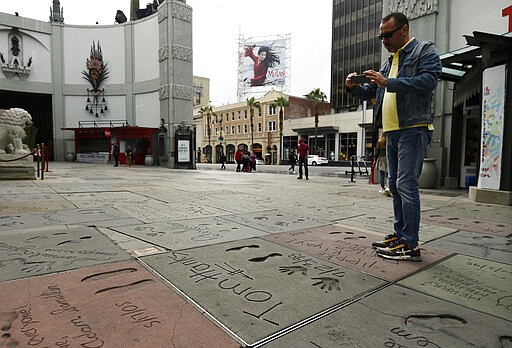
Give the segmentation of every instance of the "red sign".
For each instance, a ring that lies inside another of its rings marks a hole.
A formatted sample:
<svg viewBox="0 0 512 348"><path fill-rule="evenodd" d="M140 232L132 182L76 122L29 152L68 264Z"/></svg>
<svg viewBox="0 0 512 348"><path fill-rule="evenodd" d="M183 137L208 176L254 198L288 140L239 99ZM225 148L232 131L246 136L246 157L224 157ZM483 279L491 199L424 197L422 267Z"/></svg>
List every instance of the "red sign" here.
<svg viewBox="0 0 512 348"><path fill-rule="evenodd" d="M508 32L512 32L512 5L508 7L503 9L502 12L502 17L509 16L508 21Z"/></svg>

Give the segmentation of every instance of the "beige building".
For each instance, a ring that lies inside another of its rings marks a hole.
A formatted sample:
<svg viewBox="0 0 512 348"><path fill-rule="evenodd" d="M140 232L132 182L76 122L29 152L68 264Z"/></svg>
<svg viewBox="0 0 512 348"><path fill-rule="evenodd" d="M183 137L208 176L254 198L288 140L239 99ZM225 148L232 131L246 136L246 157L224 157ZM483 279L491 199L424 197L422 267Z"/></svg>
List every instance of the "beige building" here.
<svg viewBox="0 0 512 348"><path fill-rule="evenodd" d="M288 120L310 117L316 114L325 115L330 113L329 103L310 100L303 98L291 96L275 91L271 91L257 100L262 108L254 110L254 115L251 127L251 119L250 110L246 102L236 103L217 107L212 106L213 112L212 116L200 115L199 108L195 108L193 118L196 129L197 158L204 162L218 162L219 158L222 153L226 154L228 163L234 161L236 149L240 147L249 150L253 149L257 156L269 164L275 164L280 163L281 159L287 159L290 149L296 148L299 134L292 136L284 136L282 124ZM280 121L280 109L274 105L277 98L282 96L291 104L284 109Z"/></svg>

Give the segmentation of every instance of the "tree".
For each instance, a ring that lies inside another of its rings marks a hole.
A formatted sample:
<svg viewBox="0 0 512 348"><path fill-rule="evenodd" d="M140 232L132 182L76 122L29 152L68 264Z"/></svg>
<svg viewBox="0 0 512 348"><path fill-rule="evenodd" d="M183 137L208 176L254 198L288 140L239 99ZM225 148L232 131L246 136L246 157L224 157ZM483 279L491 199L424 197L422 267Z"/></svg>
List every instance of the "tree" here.
<svg viewBox="0 0 512 348"><path fill-rule="evenodd" d="M253 139L254 127L254 109L256 108L260 110L261 110L261 105L259 101L258 101L253 97L249 98L251 99L247 99L247 106L249 107L250 113L250 117L251 137L251 150L254 151L254 143Z"/></svg>
<svg viewBox="0 0 512 348"><path fill-rule="evenodd" d="M213 116L217 116L217 114L213 112L213 110L212 106L208 105L207 106L201 107L199 111L199 114L206 117L207 130L208 138L208 145L210 149L210 157L211 155L211 147L210 143L211 135L211 117ZM209 161L211 161L211 158L209 158Z"/></svg>
<svg viewBox="0 0 512 348"><path fill-rule="evenodd" d="M288 107L289 105L289 101L285 98L282 96L280 96L274 101L273 106L275 107L279 107L279 123L280 139L281 145L280 143L281 151L281 161L283 158L284 153L283 148L283 132L284 112L284 108Z"/></svg>
<svg viewBox="0 0 512 348"><path fill-rule="evenodd" d="M315 140L314 153L317 154L317 134L319 119L318 120L317 102L324 102L327 98L325 94L319 89L321 88L314 88L313 90L306 95L305 94L306 99L315 101L314 105L315 113L314 111L315 121Z"/></svg>
<svg viewBox="0 0 512 348"><path fill-rule="evenodd" d="M306 95L305 94L306 99L311 100L320 101L324 102L327 98L327 96L319 89L321 88L316 88L314 89Z"/></svg>

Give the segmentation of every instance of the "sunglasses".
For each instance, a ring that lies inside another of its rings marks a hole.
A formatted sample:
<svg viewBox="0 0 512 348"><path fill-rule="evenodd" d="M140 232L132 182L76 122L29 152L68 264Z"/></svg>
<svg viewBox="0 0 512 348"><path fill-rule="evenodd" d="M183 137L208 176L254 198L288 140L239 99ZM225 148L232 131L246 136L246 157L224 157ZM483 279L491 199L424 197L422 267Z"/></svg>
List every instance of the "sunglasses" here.
<svg viewBox="0 0 512 348"><path fill-rule="evenodd" d="M392 37L395 32L403 28L403 26L400 27L395 29L391 31L381 34L377 36L379 40L388 39Z"/></svg>

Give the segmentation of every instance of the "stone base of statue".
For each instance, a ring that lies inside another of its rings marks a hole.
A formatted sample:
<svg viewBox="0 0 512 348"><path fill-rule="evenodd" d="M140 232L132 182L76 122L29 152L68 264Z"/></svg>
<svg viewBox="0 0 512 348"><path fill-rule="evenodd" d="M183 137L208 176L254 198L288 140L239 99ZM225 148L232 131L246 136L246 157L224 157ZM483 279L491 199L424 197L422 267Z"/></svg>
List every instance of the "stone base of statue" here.
<svg viewBox="0 0 512 348"><path fill-rule="evenodd" d="M33 161L33 157L30 153L28 156L24 157L24 155L16 154L0 154L0 180L36 180L35 169L35 165Z"/></svg>

